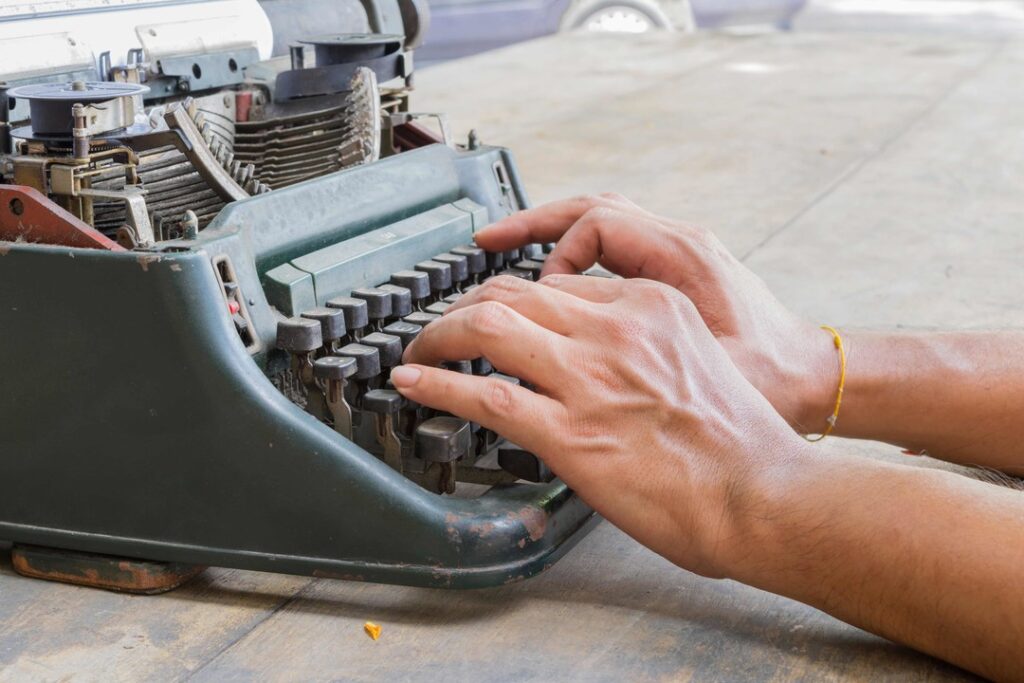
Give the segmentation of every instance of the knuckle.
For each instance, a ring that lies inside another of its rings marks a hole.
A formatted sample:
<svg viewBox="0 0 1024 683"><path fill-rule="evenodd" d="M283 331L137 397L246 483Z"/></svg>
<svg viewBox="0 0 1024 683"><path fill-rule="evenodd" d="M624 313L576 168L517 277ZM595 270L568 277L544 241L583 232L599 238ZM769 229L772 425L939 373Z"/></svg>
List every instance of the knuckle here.
<svg viewBox="0 0 1024 683"><path fill-rule="evenodd" d="M487 381L483 390L481 405L488 414L500 417L507 417L516 410L516 399L512 385L504 381L491 379Z"/></svg>
<svg viewBox="0 0 1024 683"><path fill-rule="evenodd" d="M469 326L474 333L481 336L491 338L503 336L505 330L509 325L513 311L503 303L496 301L485 301L473 307L469 322Z"/></svg>
<svg viewBox="0 0 1024 683"><path fill-rule="evenodd" d="M606 223L612 220L616 215L616 211L606 206L597 205L599 206L593 206L585 211L581 217L579 222L582 224L597 224Z"/></svg>
<svg viewBox="0 0 1024 683"><path fill-rule="evenodd" d="M616 202L622 202L629 203L629 199L622 194L614 191L607 192L602 192L599 196L600 198Z"/></svg>
<svg viewBox="0 0 1024 683"><path fill-rule="evenodd" d="M529 285L524 279L507 275L500 275L490 279L481 287L481 292L480 296L485 300L491 300L505 303L509 303L517 300L522 293L526 290Z"/></svg>

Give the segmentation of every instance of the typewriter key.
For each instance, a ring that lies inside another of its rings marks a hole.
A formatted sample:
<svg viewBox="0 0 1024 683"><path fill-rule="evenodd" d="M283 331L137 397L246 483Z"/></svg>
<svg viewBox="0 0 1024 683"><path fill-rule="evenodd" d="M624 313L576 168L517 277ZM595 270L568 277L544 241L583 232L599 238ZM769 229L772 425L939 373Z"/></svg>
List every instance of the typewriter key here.
<svg viewBox="0 0 1024 683"><path fill-rule="evenodd" d="M470 278L476 281L479 275L487 270L488 266L486 252L477 246L467 245L451 249L452 254L463 256L467 259L467 267Z"/></svg>
<svg viewBox="0 0 1024 683"><path fill-rule="evenodd" d="M469 279L468 259L464 256L448 253L433 256L434 261L447 264L451 267L452 286L458 289Z"/></svg>
<svg viewBox="0 0 1024 683"><path fill-rule="evenodd" d="M383 461L398 472L402 472L401 442L397 433L396 428L399 414L406 406L406 400L395 390L377 389L366 393L363 398L363 409L367 412L374 414L375 432L377 442L383 450L384 454Z"/></svg>
<svg viewBox="0 0 1024 683"><path fill-rule="evenodd" d="M459 361L444 361L441 366L445 369L463 374L473 374L473 370L472 361L466 360Z"/></svg>
<svg viewBox="0 0 1024 683"><path fill-rule="evenodd" d="M544 253L541 245L535 243L525 245L522 249L522 259L532 259Z"/></svg>
<svg viewBox="0 0 1024 683"><path fill-rule="evenodd" d="M422 330L422 326L404 321L399 321L390 324L382 330L386 334L396 336L400 338L404 349Z"/></svg>
<svg viewBox="0 0 1024 683"><path fill-rule="evenodd" d="M390 280L391 284L408 289L411 295L413 305L419 307L423 301L430 297L430 287L429 276L427 273L414 270L404 270L392 274Z"/></svg>
<svg viewBox="0 0 1024 683"><path fill-rule="evenodd" d="M443 416L429 419L420 424L416 430L416 444L415 452L416 456L429 462L436 462L441 463L452 462L466 455L470 451L471 436L470 427L467 421L453 417Z"/></svg>
<svg viewBox="0 0 1024 683"><path fill-rule="evenodd" d="M323 345L322 328L321 323L315 320L299 317L279 321L277 327L277 348L296 354L308 353L317 349Z"/></svg>
<svg viewBox="0 0 1024 683"><path fill-rule="evenodd" d="M418 311L411 314L402 319L404 322L420 326L421 328L440 318L441 314Z"/></svg>
<svg viewBox="0 0 1024 683"><path fill-rule="evenodd" d="M321 325L321 333L323 340L323 346L329 350L346 334L346 326L343 310L323 307L312 309L301 314L302 318L318 321Z"/></svg>
<svg viewBox="0 0 1024 683"><path fill-rule="evenodd" d="M487 265L487 271L492 275L501 271L505 265L504 252L485 252L485 254Z"/></svg>
<svg viewBox="0 0 1024 683"><path fill-rule="evenodd" d="M351 291L352 298L360 299L366 302L368 319L372 322L379 328L382 321L390 317L392 313L392 298L390 292L377 288L362 288Z"/></svg>
<svg viewBox="0 0 1024 683"><path fill-rule="evenodd" d="M504 470L523 480L538 483L551 481L554 477L547 465L534 454L514 444L506 443L498 446L498 465Z"/></svg>
<svg viewBox="0 0 1024 683"><path fill-rule="evenodd" d="M425 312L431 314L442 315L452 304L448 303L444 301L439 301L429 305L425 308Z"/></svg>
<svg viewBox="0 0 1024 683"><path fill-rule="evenodd" d="M429 279L431 292L435 297L440 296L452 287L452 270L449 264L428 260L416 264L415 269L427 274Z"/></svg>
<svg viewBox="0 0 1024 683"><path fill-rule="evenodd" d="M361 299L349 297L337 297L326 302L327 307L343 310L346 326L350 337L357 339L361 335L362 329L366 327L369 323L367 302Z"/></svg>
<svg viewBox="0 0 1024 683"><path fill-rule="evenodd" d="M543 263L530 259L523 259L514 264L515 269L529 273L531 279L535 281L540 279L543 267Z"/></svg>
<svg viewBox="0 0 1024 683"><path fill-rule="evenodd" d="M378 349L380 360L380 364L383 369L388 369L398 365L401 361L403 349L401 339L397 336L376 332L363 337L360 341L361 344Z"/></svg>
<svg viewBox="0 0 1024 683"><path fill-rule="evenodd" d="M346 380L354 375L357 370L357 362L353 357L337 356L327 356L317 360L314 364L314 374L318 381L324 385L326 403L333 420L334 430L349 440L352 440L352 410L345 398L345 392Z"/></svg>
<svg viewBox="0 0 1024 683"><path fill-rule="evenodd" d="M388 292L391 296L391 319L399 319L413 312L412 292L408 288L392 284L382 284L377 288L383 291Z"/></svg>
<svg viewBox="0 0 1024 683"><path fill-rule="evenodd" d="M357 369L353 376L357 380L366 381L381 373L380 354L376 348L356 343L351 343L342 347L338 352L339 355L356 359Z"/></svg>

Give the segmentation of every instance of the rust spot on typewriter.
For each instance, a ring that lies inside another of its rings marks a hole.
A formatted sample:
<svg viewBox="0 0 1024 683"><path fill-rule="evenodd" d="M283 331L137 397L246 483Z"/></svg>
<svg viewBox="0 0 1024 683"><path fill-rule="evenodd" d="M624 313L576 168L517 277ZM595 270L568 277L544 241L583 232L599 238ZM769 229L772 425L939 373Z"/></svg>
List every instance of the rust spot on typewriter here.
<svg viewBox="0 0 1024 683"><path fill-rule="evenodd" d="M123 558L111 556L26 545L14 545L11 552L13 568L20 574L29 577L132 594L158 594L173 590L205 570L203 566Z"/></svg>
<svg viewBox="0 0 1024 683"><path fill-rule="evenodd" d="M531 541L537 541L544 537L547 529L547 518L546 513L542 510L532 506L527 506L516 512L509 513L509 517L517 520L522 523Z"/></svg>
<svg viewBox="0 0 1024 683"><path fill-rule="evenodd" d="M88 248L112 251L124 251L123 247L54 203L34 188L16 185L0 185L0 240L10 242L25 242L82 248Z"/></svg>

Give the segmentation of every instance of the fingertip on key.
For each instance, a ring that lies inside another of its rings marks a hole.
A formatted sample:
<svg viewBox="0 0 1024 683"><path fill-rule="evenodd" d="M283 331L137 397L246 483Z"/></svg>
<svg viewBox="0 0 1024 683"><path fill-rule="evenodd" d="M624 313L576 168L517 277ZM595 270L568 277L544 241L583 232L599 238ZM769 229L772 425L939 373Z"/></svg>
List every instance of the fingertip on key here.
<svg viewBox="0 0 1024 683"><path fill-rule="evenodd" d="M391 373L390 378L396 389L405 389L410 388L416 385L422 375L422 371L417 368L403 365L394 368Z"/></svg>

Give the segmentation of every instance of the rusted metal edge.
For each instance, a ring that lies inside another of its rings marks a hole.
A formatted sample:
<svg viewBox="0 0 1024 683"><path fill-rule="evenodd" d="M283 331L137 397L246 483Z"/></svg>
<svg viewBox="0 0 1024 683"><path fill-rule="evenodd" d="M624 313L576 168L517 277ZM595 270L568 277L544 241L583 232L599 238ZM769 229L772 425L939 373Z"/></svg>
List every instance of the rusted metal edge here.
<svg viewBox="0 0 1024 683"><path fill-rule="evenodd" d="M20 574L28 577L133 594L160 594L174 589L191 579L204 570L204 566L133 559L36 546L15 544L11 549L12 567Z"/></svg>

